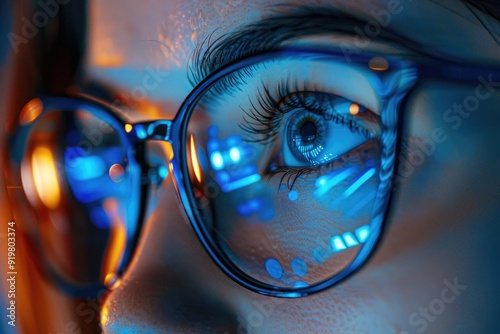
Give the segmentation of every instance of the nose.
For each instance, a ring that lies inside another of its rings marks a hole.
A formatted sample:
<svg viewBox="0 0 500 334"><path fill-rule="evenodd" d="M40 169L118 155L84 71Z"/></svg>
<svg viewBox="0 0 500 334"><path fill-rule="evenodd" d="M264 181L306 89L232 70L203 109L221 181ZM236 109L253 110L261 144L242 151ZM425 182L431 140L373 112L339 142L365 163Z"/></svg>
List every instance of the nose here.
<svg viewBox="0 0 500 334"><path fill-rule="evenodd" d="M220 272L205 253L195 236L176 196L171 172L159 186L153 186L149 198L149 206L141 237L136 254L118 287L111 292L103 307L101 321L105 333L144 332L158 332L181 333L191 332L230 333L235 332L238 326L236 310L225 297L235 284ZM152 165L167 164L169 155L168 143L148 143L148 160Z"/></svg>

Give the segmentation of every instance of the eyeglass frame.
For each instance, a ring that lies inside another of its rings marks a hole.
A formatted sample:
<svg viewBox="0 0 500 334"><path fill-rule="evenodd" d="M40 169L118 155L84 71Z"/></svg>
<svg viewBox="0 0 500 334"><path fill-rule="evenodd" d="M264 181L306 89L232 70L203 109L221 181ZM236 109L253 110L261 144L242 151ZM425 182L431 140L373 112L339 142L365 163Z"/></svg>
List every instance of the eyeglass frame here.
<svg viewBox="0 0 500 334"><path fill-rule="evenodd" d="M57 105L61 110L73 110L77 108L61 108L62 105L90 105L109 116L112 121L120 125L123 131L119 132L126 140L126 145L134 148L134 156L141 170L140 199L136 230L130 241L127 235L127 245L116 273L120 278L127 269L136 250L146 216L147 200L151 184L150 175L154 168L145 161L145 143L149 140L161 140L171 143L173 156L170 161L174 184L177 195L196 235L211 258L220 269L235 282L252 291L269 296L289 298L304 297L332 287L361 269L375 252L386 229L392 207L393 191L389 192L383 218L376 231L371 231L370 236L349 266L334 276L314 285L297 288L272 288L269 284L265 284L239 273L235 265L218 253L205 235L203 222L196 217L193 207L195 202L190 198L192 194L186 190L190 182L188 168L183 162L187 162L186 137L188 124L195 105L213 85L232 73L247 67L266 61L282 57L301 56L305 54L344 58L344 54L338 50L315 48L286 48L252 55L229 64L209 75L196 86L183 101L174 118L131 123L122 117L116 106L109 105L90 96L84 95L58 97L54 96L40 96L44 107L39 117L47 110L53 109L45 106ZM476 82L480 76L491 75L500 76L500 68L490 69L454 63L425 55L425 63L399 56L390 56L382 54L349 54L350 62L367 63L375 57L383 57L392 65L402 61L405 66L416 71L415 84L404 94L398 109L395 148L395 156L400 155L402 133L405 125L404 112L408 98L422 79L435 79L454 80L465 83ZM48 264L44 263L50 277L61 290L73 296L84 297L96 294L108 288L103 284L84 286L75 286L62 279ZM37 122L33 121L26 125L20 125L9 141L11 159L20 163L30 129ZM395 159L392 171L393 178L398 168L399 160ZM126 125L131 127L130 131L125 130Z"/></svg>

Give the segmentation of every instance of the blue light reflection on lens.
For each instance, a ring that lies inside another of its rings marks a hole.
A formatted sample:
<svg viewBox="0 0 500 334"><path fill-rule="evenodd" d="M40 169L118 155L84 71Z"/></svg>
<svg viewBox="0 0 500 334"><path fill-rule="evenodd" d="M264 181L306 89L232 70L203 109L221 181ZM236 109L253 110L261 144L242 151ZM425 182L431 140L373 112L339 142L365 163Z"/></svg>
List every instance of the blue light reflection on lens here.
<svg viewBox="0 0 500 334"><path fill-rule="evenodd" d="M341 251L346 249L347 247L344 242L341 236L334 236L333 238L332 236L330 243L333 251L336 252Z"/></svg>
<svg viewBox="0 0 500 334"><path fill-rule="evenodd" d="M224 160L221 153L217 151L211 154L211 160L213 169L218 170L220 170L224 168Z"/></svg>
<svg viewBox="0 0 500 334"><path fill-rule="evenodd" d="M342 236L347 247L352 247L358 245L359 243L355 236L350 232L347 232L342 235Z"/></svg>
<svg viewBox="0 0 500 334"><path fill-rule="evenodd" d="M353 194L358 189L374 175L376 171L375 168L370 168L353 183L344 193L343 197L346 198Z"/></svg>
<svg viewBox="0 0 500 334"><path fill-rule="evenodd" d="M235 190L252 184L259 181L262 177L258 174L253 174L246 177L227 184L221 184L222 190L224 192L230 192Z"/></svg>
<svg viewBox="0 0 500 334"><path fill-rule="evenodd" d="M341 235L336 235L330 238L330 251L334 253L342 251L359 245L364 243L368 238L370 234L370 225L365 225L356 229L354 233L350 232L346 232ZM317 248L312 251L311 255L314 261L318 263L324 262L329 255L326 251L321 248Z"/></svg>
<svg viewBox="0 0 500 334"><path fill-rule="evenodd" d="M239 149L236 147L234 147L229 150L229 154L231 159L234 163L238 163L240 161L241 155Z"/></svg>
<svg viewBox="0 0 500 334"><path fill-rule="evenodd" d="M162 165L158 167L158 173L159 177L163 180L164 179L168 176L168 168L164 165Z"/></svg>
<svg viewBox="0 0 500 334"><path fill-rule="evenodd" d="M332 188L347 178L355 173L360 167L355 166L343 170L339 172L340 171L335 171L326 175L322 176L316 180L316 189L313 195L317 198L322 196L325 194Z"/></svg>
<svg viewBox="0 0 500 334"><path fill-rule="evenodd" d="M360 227L354 231L358 239L361 243L364 243L368 238L370 234L370 225L367 225Z"/></svg>
<svg viewBox="0 0 500 334"><path fill-rule="evenodd" d="M293 286L295 288L302 288L310 286L306 283L301 281L298 281L294 283Z"/></svg>
<svg viewBox="0 0 500 334"><path fill-rule="evenodd" d="M145 139L147 137L147 133L146 130L142 124L140 124L135 126L137 136L141 139Z"/></svg>
<svg viewBox="0 0 500 334"><path fill-rule="evenodd" d="M73 168L67 168L67 172L70 173L73 178L80 181L92 179L97 178L101 176L106 173L106 168L104 160L101 157L93 155L95 156L86 156L76 157L72 159L71 166Z"/></svg>
<svg viewBox="0 0 500 334"><path fill-rule="evenodd" d="M289 200L292 201L296 201L298 199L299 195L297 190L291 190L288 195Z"/></svg>
<svg viewBox="0 0 500 334"><path fill-rule="evenodd" d="M265 263L265 266L266 270L270 276L274 278L279 279L283 276L283 269L279 261L273 258L268 258Z"/></svg>
<svg viewBox="0 0 500 334"><path fill-rule="evenodd" d="M291 268L293 272L297 275L302 277L306 275L307 273L307 265L304 260L303 260L300 258L294 258L291 262Z"/></svg>
<svg viewBox="0 0 500 334"><path fill-rule="evenodd" d="M208 130L209 139L207 143L207 151L212 169L215 171L215 179L220 186L223 192L230 192L248 186L261 180L261 176L258 172L257 164L251 162L255 154L255 150L252 146L245 142L241 136L237 135L230 136L222 139L217 138L219 132L217 126L211 126Z"/></svg>

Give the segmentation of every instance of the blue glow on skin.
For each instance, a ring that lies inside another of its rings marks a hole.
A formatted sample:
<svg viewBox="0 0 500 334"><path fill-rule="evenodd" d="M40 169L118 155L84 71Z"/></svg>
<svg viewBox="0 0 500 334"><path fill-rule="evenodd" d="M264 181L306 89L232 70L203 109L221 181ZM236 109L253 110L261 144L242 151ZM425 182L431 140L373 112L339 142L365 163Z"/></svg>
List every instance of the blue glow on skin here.
<svg viewBox="0 0 500 334"><path fill-rule="evenodd" d="M213 153L212 153L211 157L212 167L216 170L220 170L224 168L224 161L221 153L217 151Z"/></svg>
<svg viewBox="0 0 500 334"><path fill-rule="evenodd" d="M291 262L291 268L294 273L298 276L302 277L306 275L308 270L305 261L300 258L294 258Z"/></svg>
<svg viewBox="0 0 500 334"><path fill-rule="evenodd" d="M341 172L336 171L321 177L316 181L316 189L313 195L317 198L322 196L325 194L332 188L347 178L355 173L360 167L351 167L347 169L340 171Z"/></svg>
<svg viewBox="0 0 500 334"><path fill-rule="evenodd" d="M350 232L347 232L342 235L342 236L344 240L347 247L352 247L358 245L359 243L355 236Z"/></svg>
<svg viewBox="0 0 500 334"><path fill-rule="evenodd" d="M360 243L364 243L368 238L370 234L370 227L369 225L365 225L365 226L360 227L354 231Z"/></svg>
<svg viewBox="0 0 500 334"><path fill-rule="evenodd" d="M97 178L101 176L106 173L106 168L104 160L101 157L93 155L95 156L88 156L76 157L71 160L72 168L67 168L67 172L69 172L74 179L80 181L88 180Z"/></svg>
<svg viewBox="0 0 500 334"><path fill-rule="evenodd" d="M331 246L333 251L335 252L343 250L345 250L347 247L344 242L340 236L335 236L331 238Z"/></svg>
<svg viewBox="0 0 500 334"><path fill-rule="evenodd" d="M281 265L277 260L273 258L270 258L266 260L265 265L266 270L270 276L276 279L280 279L283 275L283 269Z"/></svg>
<svg viewBox="0 0 500 334"><path fill-rule="evenodd" d="M298 193L299 192L295 190L291 190L288 195L289 200L291 201L295 201L297 200L299 195Z"/></svg>

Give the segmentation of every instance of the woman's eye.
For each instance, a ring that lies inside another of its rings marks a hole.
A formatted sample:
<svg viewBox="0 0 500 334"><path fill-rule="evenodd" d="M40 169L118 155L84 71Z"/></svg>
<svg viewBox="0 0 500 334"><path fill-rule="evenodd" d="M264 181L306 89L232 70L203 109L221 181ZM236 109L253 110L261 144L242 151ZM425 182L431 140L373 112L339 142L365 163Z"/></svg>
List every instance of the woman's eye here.
<svg viewBox="0 0 500 334"><path fill-rule="evenodd" d="M304 110L297 110L289 118L285 128L285 133L282 152L282 158L283 162L286 167L302 167L323 165L364 143L368 139L366 134L351 128L346 124L342 124L336 119L329 119L328 114L322 115L318 115L312 112Z"/></svg>
<svg viewBox="0 0 500 334"><path fill-rule="evenodd" d="M327 164L342 155L360 146L372 137L368 120L370 111L353 102L335 95L323 93L309 93L305 96L295 93L293 99L286 99L281 109L284 114L281 127L281 140L276 142L278 146L281 141L281 148L276 148L275 167L298 168L320 166Z"/></svg>

